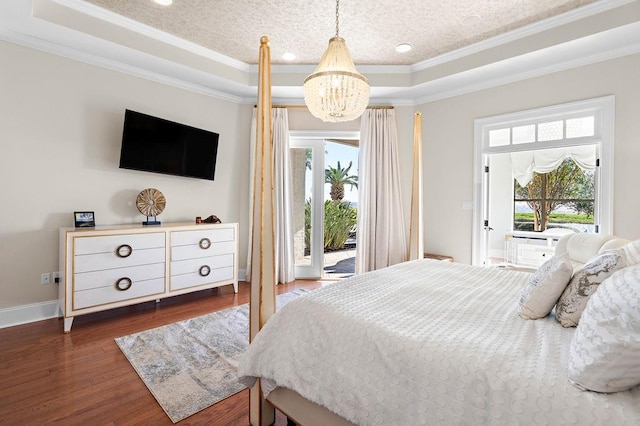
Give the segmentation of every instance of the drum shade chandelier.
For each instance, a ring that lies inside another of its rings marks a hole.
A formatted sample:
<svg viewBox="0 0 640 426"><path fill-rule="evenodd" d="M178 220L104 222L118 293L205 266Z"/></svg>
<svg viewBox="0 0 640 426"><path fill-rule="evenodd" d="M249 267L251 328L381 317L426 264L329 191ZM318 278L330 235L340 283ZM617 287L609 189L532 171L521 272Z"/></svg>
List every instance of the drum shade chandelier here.
<svg viewBox="0 0 640 426"><path fill-rule="evenodd" d="M362 115L369 102L369 84L367 78L356 70L348 50L344 39L339 36L339 0L336 0L336 36L330 39L328 47L314 73L308 76L304 81L304 94L305 102L310 112L316 117L326 122L338 122L354 120Z"/></svg>

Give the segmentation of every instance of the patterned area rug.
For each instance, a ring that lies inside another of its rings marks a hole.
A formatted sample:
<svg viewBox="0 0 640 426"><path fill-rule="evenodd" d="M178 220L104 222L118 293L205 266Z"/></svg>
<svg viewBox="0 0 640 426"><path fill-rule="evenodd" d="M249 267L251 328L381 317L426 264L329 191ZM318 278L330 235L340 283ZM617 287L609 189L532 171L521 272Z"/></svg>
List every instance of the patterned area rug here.
<svg viewBox="0 0 640 426"><path fill-rule="evenodd" d="M246 388L237 381L236 375L238 359L248 346L248 320L249 308L247 304L153 329L117 338L115 341L145 384L171 420L175 423L204 409ZM297 290L277 296L277 306L280 308L306 290Z"/></svg>

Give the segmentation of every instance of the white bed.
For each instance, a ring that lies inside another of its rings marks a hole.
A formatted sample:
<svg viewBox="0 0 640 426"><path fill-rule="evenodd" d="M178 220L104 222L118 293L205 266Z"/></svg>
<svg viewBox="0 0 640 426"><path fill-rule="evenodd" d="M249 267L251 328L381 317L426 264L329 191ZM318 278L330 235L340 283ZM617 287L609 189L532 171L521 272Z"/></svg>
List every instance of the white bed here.
<svg viewBox="0 0 640 426"><path fill-rule="evenodd" d="M302 296L287 305L271 318L252 343L237 372L249 386L260 376L267 400L273 388L277 407L280 390L287 389L353 423L362 425L457 424L579 424L640 425L640 388L609 394L581 391L569 383L566 370L569 344L575 328L564 328L551 316L538 320L524 320L517 315L519 294L530 273L478 267L425 259L405 263L352 278Z"/></svg>

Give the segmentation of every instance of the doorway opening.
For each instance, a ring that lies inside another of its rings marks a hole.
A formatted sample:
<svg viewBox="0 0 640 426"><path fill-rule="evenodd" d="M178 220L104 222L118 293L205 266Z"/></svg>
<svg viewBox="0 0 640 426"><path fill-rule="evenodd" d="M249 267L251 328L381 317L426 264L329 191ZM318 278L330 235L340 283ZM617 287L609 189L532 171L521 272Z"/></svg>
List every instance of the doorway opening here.
<svg viewBox="0 0 640 426"><path fill-rule="evenodd" d="M295 271L296 278L323 279L333 280L348 277L355 273L355 255L358 191L358 150L359 132L291 132L290 136L293 182L294 244Z"/></svg>

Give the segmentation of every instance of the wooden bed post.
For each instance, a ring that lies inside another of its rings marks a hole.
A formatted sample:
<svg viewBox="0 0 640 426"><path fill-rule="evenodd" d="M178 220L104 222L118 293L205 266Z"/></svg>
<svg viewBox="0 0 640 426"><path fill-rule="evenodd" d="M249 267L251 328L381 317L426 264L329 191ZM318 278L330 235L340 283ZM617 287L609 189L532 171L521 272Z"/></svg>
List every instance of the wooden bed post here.
<svg viewBox="0 0 640 426"><path fill-rule="evenodd" d="M256 335L275 311L276 306L275 291L275 256L274 249L275 243L273 181L272 123L270 46L268 37L262 36L261 40L258 69L258 97L256 123L256 135L253 201L252 221L253 225L251 271L250 320L250 342ZM263 398L259 380L250 390L250 423L254 426L269 425L275 422L275 409Z"/></svg>
<svg viewBox="0 0 640 426"><path fill-rule="evenodd" d="M412 190L411 201L410 227L409 246L409 260L422 259L424 251L423 244L422 182L422 120L420 112L416 112L414 119L413 158Z"/></svg>

